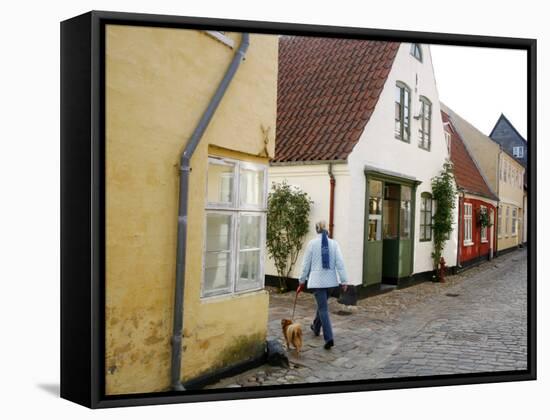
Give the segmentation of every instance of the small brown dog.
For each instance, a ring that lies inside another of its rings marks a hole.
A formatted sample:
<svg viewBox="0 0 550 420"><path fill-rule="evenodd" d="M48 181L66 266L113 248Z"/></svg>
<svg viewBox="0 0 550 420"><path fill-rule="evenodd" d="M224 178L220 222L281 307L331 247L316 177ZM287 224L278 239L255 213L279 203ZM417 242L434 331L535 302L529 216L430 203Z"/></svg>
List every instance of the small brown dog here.
<svg viewBox="0 0 550 420"><path fill-rule="evenodd" d="M290 350L290 344L292 344L296 350L298 356L299 356L303 344L302 339L302 329L300 324L294 323L288 319L282 319L281 322L284 337L287 345L287 349Z"/></svg>

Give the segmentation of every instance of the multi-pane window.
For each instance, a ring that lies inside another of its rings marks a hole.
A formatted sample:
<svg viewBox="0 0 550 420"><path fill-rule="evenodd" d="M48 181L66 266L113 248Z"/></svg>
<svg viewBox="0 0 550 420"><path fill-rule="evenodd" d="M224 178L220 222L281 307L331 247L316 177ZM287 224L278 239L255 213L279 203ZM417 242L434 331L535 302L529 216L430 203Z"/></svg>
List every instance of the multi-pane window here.
<svg viewBox="0 0 550 420"><path fill-rule="evenodd" d="M430 101L421 95L420 100L420 125L419 132L420 136L419 141L419 147L424 148L422 149L430 150L431 138L431 110L432 106Z"/></svg>
<svg viewBox="0 0 550 420"><path fill-rule="evenodd" d="M382 240L382 182L377 180L368 180L369 196L369 216L368 237L368 241L378 241Z"/></svg>
<svg viewBox="0 0 550 420"><path fill-rule="evenodd" d="M420 218L420 241L431 241L432 237L432 198L431 194L427 192L423 192L421 195Z"/></svg>
<svg viewBox="0 0 550 420"><path fill-rule="evenodd" d="M510 215L509 210L511 209L507 206L506 205L505 222L506 223L505 230L505 236L509 236L508 235L510 231L509 229L510 221Z"/></svg>
<svg viewBox="0 0 550 420"><path fill-rule="evenodd" d="M472 235L472 204L470 203L464 203L464 243L465 245L469 245L473 244Z"/></svg>
<svg viewBox="0 0 550 420"><path fill-rule="evenodd" d="M517 208L513 208L512 211L512 217L511 232L512 236L515 236L517 233Z"/></svg>
<svg viewBox="0 0 550 420"><path fill-rule="evenodd" d="M402 185L401 188L401 194L400 217L400 239L409 239L411 235L411 191L412 191L411 187Z"/></svg>
<svg viewBox="0 0 550 420"><path fill-rule="evenodd" d="M410 52L412 56L413 56L421 62L422 62L422 52L420 44L416 43L412 43L414 44L411 44L411 48Z"/></svg>
<svg viewBox="0 0 550 420"><path fill-rule="evenodd" d="M487 226L481 226L481 233L480 231L481 238L481 242L487 242ZM483 214L487 214L487 208L484 206L480 206L480 213Z"/></svg>
<svg viewBox="0 0 550 420"><path fill-rule="evenodd" d="M408 142L410 139L410 89L404 84L398 81L396 85L395 96L395 137Z"/></svg>
<svg viewBox="0 0 550 420"><path fill-rule="evenodd" d="M524 150L523 146L516 146L518 147L513 147L513 156L519 158L523 158L524 154Z"/></svg>
<svg viewBox="0 0 550 420"><path fill-rule="evenodd" d="M261 289L263 284L265 245L266 201L266 166L233 160L211 157L208 162L207 187L206 223L202 293L202 297Z"/></svg>
<svg viewBox="0 0 550 420"><path fill-rule="evenodd" d="M503 210L502 206L499 206L497 210L498 214L497 229L498 238L502 236L502 212Z"/></svg>

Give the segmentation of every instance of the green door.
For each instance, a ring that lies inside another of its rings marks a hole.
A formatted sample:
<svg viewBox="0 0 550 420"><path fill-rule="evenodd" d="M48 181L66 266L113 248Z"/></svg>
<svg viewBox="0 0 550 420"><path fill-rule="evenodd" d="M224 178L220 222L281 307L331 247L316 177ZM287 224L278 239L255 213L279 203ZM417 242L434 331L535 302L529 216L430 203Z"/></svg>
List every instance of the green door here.
<svg viewBox="0 0 550 420"><path fill-rule="evenodd" d="M383 240L382 277L386 279L397 279L399 276L400 243L399 238L400 199L400 184L386 182L384 188L383 213Z"/></svg>
<svg viewBox="0 0 550 420"><path fill-rule="evenodd" d="M363 281L363 285L367 286L380 283L382 279L382 259L383 251L382 228L382 210L383 202L382 198L383 182L378 180L370 179L367 184L367 193L368 201L367 220L365 232L365 259Z"/></svg>
<svg viewBox="0 0 550 420"><path fill-rule="evenodd" d="M414 250L414 200L417 182L378 173L367 176L367 189L366 194L368 206L365 210L365 218L363 280L363 285L368 286L381 283L383 281L397 285L399 278L408 277L412 274L412 265Z"/></svg>

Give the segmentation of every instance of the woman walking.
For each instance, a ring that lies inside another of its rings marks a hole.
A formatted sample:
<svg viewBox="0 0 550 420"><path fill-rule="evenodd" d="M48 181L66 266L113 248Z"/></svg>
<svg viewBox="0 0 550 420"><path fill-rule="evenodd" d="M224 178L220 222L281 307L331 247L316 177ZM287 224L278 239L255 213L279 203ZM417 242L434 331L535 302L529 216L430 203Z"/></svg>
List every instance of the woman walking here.
<svg viewBox="0 0 550 420"><path fill-rule="evenodd" d="M316 336L319 336L322 327L325 344L324 347L327 350L334 346L334 339L328 309L328 299L331 288L338 287L341 283L344 293L347 288L347 277L340 248L338 244L335 240L328 238L325 221L320 221L314 226L319 236L309 242L306 249L302 265L302 272L297 290L297 294L304 290L306 280L308 280L307 288L312 290L316 300L317 306L316 314L313 322L310 327Z"/></svg>

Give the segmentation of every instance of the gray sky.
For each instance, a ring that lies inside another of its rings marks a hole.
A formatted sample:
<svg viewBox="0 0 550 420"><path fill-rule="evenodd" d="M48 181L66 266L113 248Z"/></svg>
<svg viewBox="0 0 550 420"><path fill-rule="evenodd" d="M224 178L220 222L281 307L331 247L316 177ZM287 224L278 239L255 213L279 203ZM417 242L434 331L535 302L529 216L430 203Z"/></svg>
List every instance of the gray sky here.
<svg viewBox="0 0 550 420"><path fill-rule="evenodd" d="M440 100L488 136L501 113L505 115L524 138L527 138L527 51L485 48L431 45L430 47Z"/></svg>

